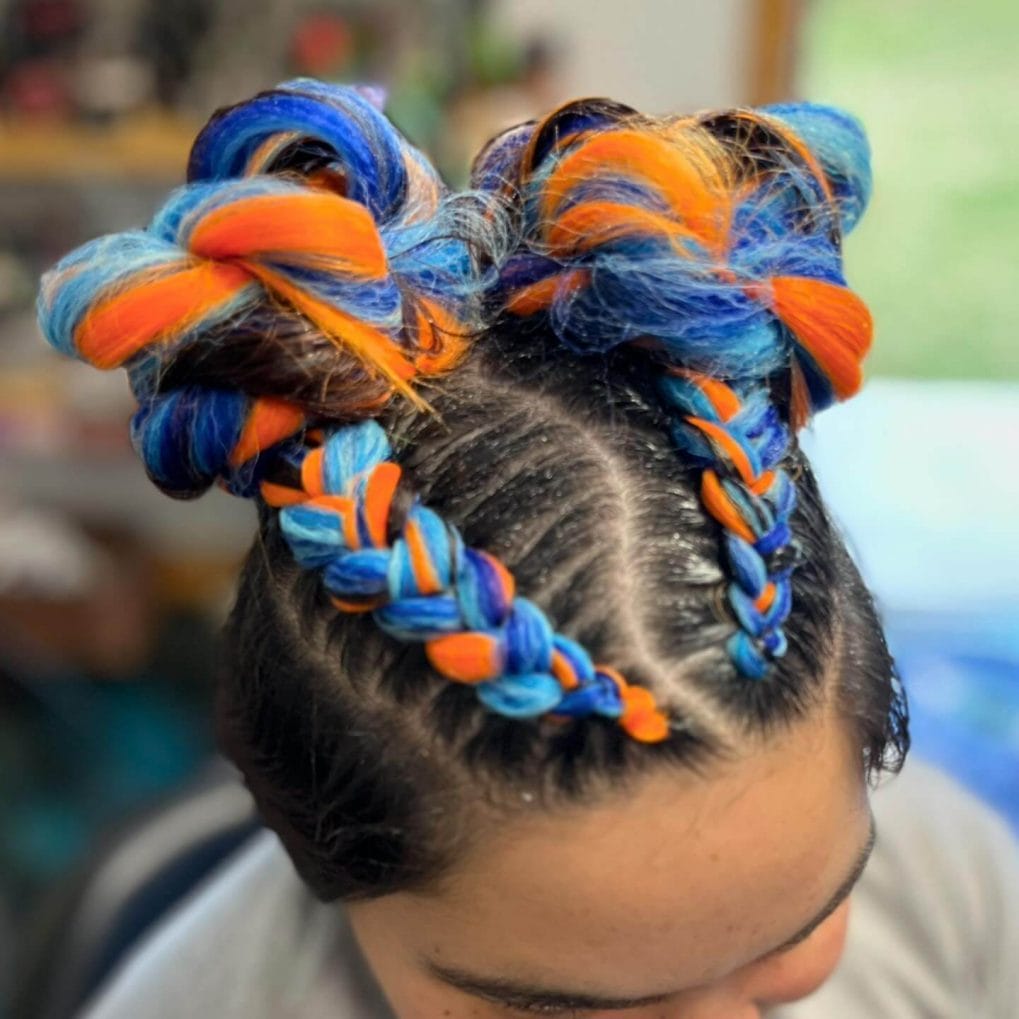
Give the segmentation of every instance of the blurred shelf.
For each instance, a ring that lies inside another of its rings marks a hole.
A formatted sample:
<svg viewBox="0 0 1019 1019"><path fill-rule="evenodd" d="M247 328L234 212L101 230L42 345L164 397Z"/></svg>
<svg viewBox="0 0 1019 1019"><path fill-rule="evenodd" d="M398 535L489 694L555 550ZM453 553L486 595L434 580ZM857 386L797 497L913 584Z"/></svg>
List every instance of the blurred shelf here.
<svg viewBox="0 0 1019 1019"><path fill-rule="evenodd" d="M62 123L0 119L0 183L58 182L100 178L142 181L183 181L189 150L200 124L167 114L155 112L136 115L106 126L93 126L72 122Z"/></svg>
<svg viewBox="0 0 1019 1019"><path fill-rule="evenodd" d="M180 501L165 497L148 481L138 459L128 452L91 458L71 451L40 453L8 448L0 450L0 491L6 501L23 506L36 506L96 524L124 529L136 534L153 554L171 561L239 561L257 529L255 504L234 497L214 488L199 500Z"/></svg>

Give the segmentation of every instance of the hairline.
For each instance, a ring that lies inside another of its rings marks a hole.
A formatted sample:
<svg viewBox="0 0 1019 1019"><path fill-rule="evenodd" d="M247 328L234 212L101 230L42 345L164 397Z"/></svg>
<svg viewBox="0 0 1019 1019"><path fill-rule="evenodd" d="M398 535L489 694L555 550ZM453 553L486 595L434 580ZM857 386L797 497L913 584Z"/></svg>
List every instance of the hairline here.
<svg viewBox="0 0 1019 1019"><path fill-rule="evenodd" d="M453 966L441 964L422 953L418 960L429 974L460 990L500 1005L520 1008L537 1007L585 1010L619 1010L663 1003L676 995L679 990L634 998L605 997L588 992L548 988L515 980L479 976ZM848 897L864 872L874 847L877 835L875 819L871 811L867 838L850 871L819 913L795 934L773 949L760 955L756 961L760 961L788 950L805 940L834 913Z"/></svg>

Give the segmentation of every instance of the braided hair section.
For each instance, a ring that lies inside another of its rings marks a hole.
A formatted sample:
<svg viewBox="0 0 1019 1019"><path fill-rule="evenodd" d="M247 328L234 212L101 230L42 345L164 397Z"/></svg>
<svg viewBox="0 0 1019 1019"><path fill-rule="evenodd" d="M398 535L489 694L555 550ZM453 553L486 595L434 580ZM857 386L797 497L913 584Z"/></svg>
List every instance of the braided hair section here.
<svg viewBox="0 0 1019 1019"><path fill-rule="evenodd" d="M728 653L741 675L753 679L765 677L771 659L784 655L787 642L781 626L791 610L791 575L799 554L788 523L796 502L796 489L779 463L789 444L788 431L763 391L731 386L708 377L673 369L666 372L658 388L673 417L672 435L677 447L702 468L700 496L706 510L722 528L722 540L731 578L726 599L739 628L727 641Z"/></svg>
<svg viewBox="0 0 1019 1019"><path fill-rule="evenodd" d="M513 317L541 316L564 347L580 355L598 355L626 343L644 350L679 452L702 469L701 491L704 508L720 526L723 563L729 578L727 598L736 630L727 645L738 674L760 680L787 648L782 627L792 608L790 578L799 553L789 523L795 504L795 486L781 466L795 432L816 412L857 392L862 382L861 365L872 341L872 322L866 306L848 287L842 273L841 237L860 217L870 192L867 142L856 120L839 110L806 103L657 120L605 99L570 103L541 122L516 128L491 142L474 165L474 183L508 197L517 214L522 242L504 265L492 302Z"/></svg>
<svg viewBox="0 0 1019 1019"><path fill-rule="evenodd" d="M321 444L293 459L293 484L263 484L265 502L280 507L280 527L301 566L318 571L334 605L342 612L370 612L380 628L399 641L422 643L431 666L447 679L474 686L481 703L494 712L510 718L533 718L549 714L562 719L596 714L617 721L634 740L656 743L668 737L668 721L646 688L631 685L611 666L595 666L586 650L574 640L557 633L542 611L531 601L516 594L515 581L505 566L488 553L467 547L458 531L414 497L406 513L395 512L394 499L402 476L383 428L375 421L365 421L326 433Z"/></svg>

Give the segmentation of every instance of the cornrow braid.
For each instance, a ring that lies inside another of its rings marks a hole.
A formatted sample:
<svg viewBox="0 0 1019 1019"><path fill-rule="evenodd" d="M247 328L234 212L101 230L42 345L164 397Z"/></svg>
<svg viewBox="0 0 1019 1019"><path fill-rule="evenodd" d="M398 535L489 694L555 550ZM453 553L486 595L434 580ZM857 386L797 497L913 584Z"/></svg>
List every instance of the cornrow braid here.
<svg viewBox="0 0 1019 1019"><path fill-rule="evenodd" d="M596 714L616 720L629 735L640 742L659 742L669 735L668 721L646 688L631 685L611 666L594 666L588 653L577 642L557 633L536 604L515 594L515 581L505 566L488 553L466 547L458 531L414 497L406 513L394 513L394 500L402 475L384 431L376 421L366 421L327 433L322 444L294 460L294 484L263 483L263 497L268 504L280 507L280 526L296 559L306 568L318 570L336 608L344 612L370 612L382 630L403 642L422 642L431 665L448 680L474 685L480 701L490 710L511 718L532 718L550 713L563 719Z"/></svg>
<svg viewBox="0 0 1019 1019"><path fill-rule="evenodd" d="M783 656L787 642L781 626L791 610L791 575L800 554L788 524L796 503L796 489L779 463L788 446L788 431L763 392L751 390L742 394L736 388L702 375L674 369L667 371L659 387L664 402L676 416L672 434L677 446L702 467L701 498L707 511L723 528L723 539L732 578L727 591L729 607L740 626L728 642L728 651L740 674L758 680L767 673L770 658Z"/></svg>
<svg viewBox="0 0 1019 1019"><path fill-rule="evenodd" d="M854 394L862 384L861 364L873 338L870 312L842 278L841 234L858 220L870 191L867 143L857 121L838 110L803 103L656 121L604 99L569 103L543 121L507 132L481 153L474 169L474 183L508 197L516 210L522 242L504 266L491 301L512 317L542 316L563 346L581 355L603 354L625 342L645 349L679 452L703 468L701 491L704 508L719 525L729 581L728 600L736 630L726 646L738 674L761 680L788 646L781 626L791 611L790 577L799 553L788 525L797 494L781 463L791 446L791 435L819 410Z"/></svg>

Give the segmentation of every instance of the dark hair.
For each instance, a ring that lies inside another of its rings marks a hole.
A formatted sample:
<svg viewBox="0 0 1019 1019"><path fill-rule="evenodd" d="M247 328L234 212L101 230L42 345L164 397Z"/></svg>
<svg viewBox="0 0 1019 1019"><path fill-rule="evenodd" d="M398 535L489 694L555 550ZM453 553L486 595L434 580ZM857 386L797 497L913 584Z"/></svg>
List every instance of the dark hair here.
<svg viewBox="0 0 1019 1019"><path fill-rule="evenodd" d="M241 495L261 494L259 533L246 563L226 635L226 663L217 698L217 734L308 885L321 900L367 898L439 882L473 839L517 809L584 801L659 767L703 768L834 703L859 740L861 769L872 774L900 764L908 748L905 701L870 597L827 513L789 421L849 393L858 379L859 304L840 281L840 232L863 208L867 175L839 147L858 145L857 128L831 112L783 110L810 147L775 119L733 113L683 124L694 144L690 187L703 166L725 166L727 188L757 182L755 215L731 218L773 262L744 275L705 259L659 193L664 177L625 181L603 156L584 155L566 211L574 239L586 202L613 197L613 222L590 217L592 242L558 248L529 223L547 185L544 163L604 127L674 145L673 122L649 122L614 104L578 104L502 139L479 164L478 196L448 197L425 162L384 120L374 93L300 80L218 113L195 142L188 180L147 228L95 241L67 257L44 279L39 318L53 345L102 367L125 366L139 401L133 439L154 481L173 496L194 496L217 480ZM382 529L395 536L420 498L473 547L497 556L560 633L652 695L668 720L665 739L635 740L610 716L511 718L487 709L472 689L436 673L418 643L394 640L366 612L339 611L321 572L306 568L274 498L287 499L317 443L364 417L377 417L403 470ZM754 521L751 569L702 496L707 472ZM692 434L692 411L715 393L728 434L717 447ZM762 473L749 485L727 452L736 443ZM516 220L512 259L503 258L507 204ZM430 375L426 408L407 380ZM475 296L484 288L492 305L482 324ZM803 312L808 304L828 316L820 331Z"/></svg>
<svg viewBox="0 0 1019 1019"><path fill-rule="evenodd" d="M697 492L698 471L677 458L646 367L628 350L581 360L544 335L519 336L520 326L488 335L433 397L434 417L395 407L384 421L417 494L463 532L466 542L496 553L560 629L664 698L678 724L663 744L637 744L609 720L593 718L562 732L486 712L470 689L432 674L419 647L395 642L366 618L336 612L316 576L295 566L272 513L263 514L261 532L246 564L227 634L227 669L219 692L218 723L221 744L243 772L264 816L284 841L302 877L321 899L370 897L434 882L455 861L478 821L469 805L486 801L499 811L534 802L577 800L664 763L697 767L716 755L736 754L753 734L776 734L833 696L860 737L863 769L897 767L908 747L905 704L871 599L824 507L805 455L792 449L785 464L797 474L801 498L793 522L805 559L794 575L788 652L765 682L748 682L737 675L723 645L733 626L724 606L726 576L719 562L717 525L706 517Z"/></svg>

